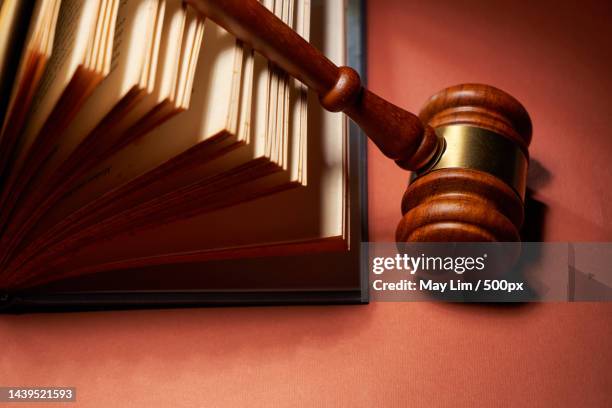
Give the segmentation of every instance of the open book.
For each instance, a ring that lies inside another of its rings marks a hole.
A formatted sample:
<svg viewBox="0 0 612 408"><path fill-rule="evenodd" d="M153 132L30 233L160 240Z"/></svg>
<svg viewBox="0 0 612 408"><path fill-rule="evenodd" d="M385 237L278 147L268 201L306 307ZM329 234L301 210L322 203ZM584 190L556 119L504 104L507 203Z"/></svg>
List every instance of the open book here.
<svg viewBox="0 0 612 408"><path fill-rule="evenodd" d="M309 301L364 301L359 264L361 236L359 194L362 138L341 114L326 112L320 107L316 95L210 20L205 19L178 0L37 0L29 7L19 0L4 0L0 7L0 75L9 95L3 107L0 139L0 289L5 305L26 308L41 307ZM262 4L339 65L347 63L346 6L344 1L262 0Z"/></svg>

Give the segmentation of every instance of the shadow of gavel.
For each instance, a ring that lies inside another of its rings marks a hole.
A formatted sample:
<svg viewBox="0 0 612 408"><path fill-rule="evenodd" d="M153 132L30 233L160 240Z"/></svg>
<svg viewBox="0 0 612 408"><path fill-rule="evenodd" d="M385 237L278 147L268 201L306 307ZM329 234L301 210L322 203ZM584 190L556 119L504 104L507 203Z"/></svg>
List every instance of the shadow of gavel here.
<svg viewBox="0 0 612 408"><path fill-rule="evenodd" d="M418 117L392 104L364 88L356 71L346 66L338 67L256 0L185 0L192 8L221 26L317 93L322 106L329 111L345 113L356 123L384 154L404 169L415 171L417 176L407 188L402 201L402 218L395 233L397 242L428 241L518 241L524 215L524 204L532 125L528 114L522 105L510 95L494 87L477 84L466 84L448 88L431 97Z"/></svg>

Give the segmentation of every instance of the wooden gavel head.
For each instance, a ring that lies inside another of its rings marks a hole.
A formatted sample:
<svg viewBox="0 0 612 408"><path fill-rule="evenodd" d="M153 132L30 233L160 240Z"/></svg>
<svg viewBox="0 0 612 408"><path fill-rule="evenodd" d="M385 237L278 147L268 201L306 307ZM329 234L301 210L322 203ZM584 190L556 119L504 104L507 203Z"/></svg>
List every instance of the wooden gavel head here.
<svg viewBox="0 0 612 408"><path fill-rule="evenodd" d="M523 222L528 162L528 148L531 138L532 127L530 118L524 107L513 97L494 87L477 84L467 84L448 88L431 97L422 110L419 116L422 121L434 128L438 136L444 139L444 146L439 154L427 167L416 172L403 197L401 208L403 216L396 230L397 242L426 241L461 241L466 242L499 241L520 241L519 232Z"/></svg>

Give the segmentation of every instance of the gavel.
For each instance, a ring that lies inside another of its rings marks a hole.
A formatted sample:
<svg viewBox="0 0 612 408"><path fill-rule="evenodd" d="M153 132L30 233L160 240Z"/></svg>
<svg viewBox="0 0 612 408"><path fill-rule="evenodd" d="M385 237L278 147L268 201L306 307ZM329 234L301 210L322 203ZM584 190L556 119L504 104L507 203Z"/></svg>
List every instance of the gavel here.
<svg viewBox="0 0 612 408"><path fill-rule="evenodd" d="M532 129L531 120L525 108L512 96L492 86L477 84L462 84L445 89L431 97L417 116L383 99L362 86L358 73L348 66L337 66L256 0L184 0L187 4L222 27L317 93L322 107L333 112L343 112L353 120L382 152L404 169L413 171L415 176L408 186L401 203L402 217L396 231L397 242L462 241L467 242L520 241L519 232L523 222L527 172Z"/></svg>

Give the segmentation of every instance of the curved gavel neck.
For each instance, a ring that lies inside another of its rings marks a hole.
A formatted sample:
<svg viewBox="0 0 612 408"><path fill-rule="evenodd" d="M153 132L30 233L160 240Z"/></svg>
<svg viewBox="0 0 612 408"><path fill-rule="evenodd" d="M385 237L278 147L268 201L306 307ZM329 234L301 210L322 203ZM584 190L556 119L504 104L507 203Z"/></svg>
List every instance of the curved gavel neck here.
<svg viewBox="0 0 612 408"><path fill-rule="evenodd" d="M256 0L184 0L187 4L231 33L317 93L323 107L331 111L342 111L361 127L366 134L386 156L394 160L400 167L410 170L417 170L423 168L435 157L442 147L442 143L431 127L424 125L417 116L398 107L364 88L356 71L349 67L338 67Z"/></svg>

